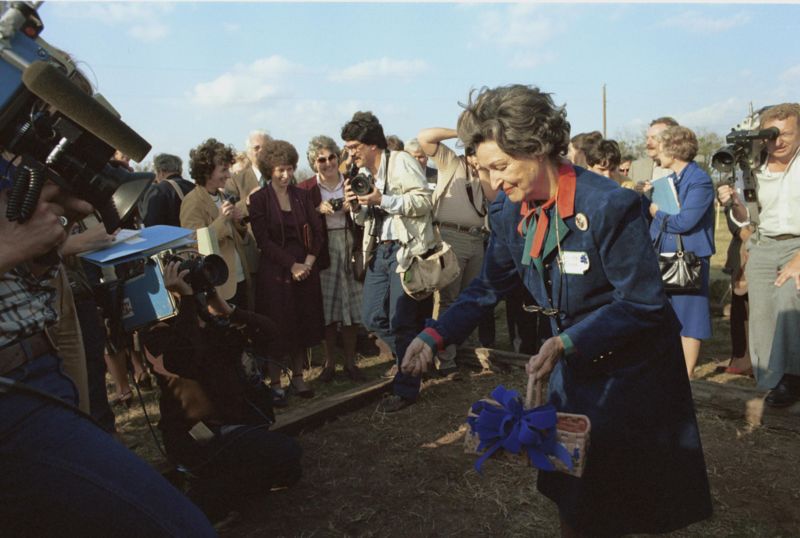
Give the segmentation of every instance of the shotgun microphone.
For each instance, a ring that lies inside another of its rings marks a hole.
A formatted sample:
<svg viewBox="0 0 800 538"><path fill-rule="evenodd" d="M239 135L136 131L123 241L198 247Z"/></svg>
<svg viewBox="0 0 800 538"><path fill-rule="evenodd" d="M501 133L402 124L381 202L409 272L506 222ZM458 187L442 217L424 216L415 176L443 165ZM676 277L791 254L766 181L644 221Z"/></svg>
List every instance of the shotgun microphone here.
<svg viewBox="0 0 800 538"><path fill-rule="evenodd" d="M125 123L91 96L83 91L54 66L44 61L37 61L32 63L23 71L22 80L26 87L36 96L55 108L65 116L110 146L128 155L137 162L142 161L152 146Z"/></svg>

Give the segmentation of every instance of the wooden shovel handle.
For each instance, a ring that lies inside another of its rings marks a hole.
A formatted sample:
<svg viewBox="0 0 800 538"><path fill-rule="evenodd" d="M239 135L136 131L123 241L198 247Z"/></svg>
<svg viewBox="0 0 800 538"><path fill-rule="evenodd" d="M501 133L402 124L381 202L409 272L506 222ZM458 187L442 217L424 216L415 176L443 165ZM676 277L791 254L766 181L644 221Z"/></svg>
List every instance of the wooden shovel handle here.
<svg viewBox="0 0 800 538"><path fill-rule="evenodd" d="M542 405L543 399L543 387L544 383L540 380L535 382L535 375L529 375L527 386L525 402L525 408L528 409Z"/></svg>

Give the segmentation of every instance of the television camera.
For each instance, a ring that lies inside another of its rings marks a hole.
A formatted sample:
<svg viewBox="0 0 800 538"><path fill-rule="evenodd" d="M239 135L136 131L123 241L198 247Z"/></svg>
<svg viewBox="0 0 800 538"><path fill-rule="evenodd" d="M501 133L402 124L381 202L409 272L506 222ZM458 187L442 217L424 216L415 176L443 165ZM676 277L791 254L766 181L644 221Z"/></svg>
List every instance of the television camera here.
<svg viewBox="0 0 800 538"><path fill-rule="evenodd" d="M113 232L131 211L154 178L151 173L134 173L108 164L116 149L141 162L152 146L120 119L119 115L101 95L93 92L91 86L68 55L38 37L44 28L36 10L43 2L12 2L0 16L0 148L4 153L4 159L16 167L11 180L4 183L0 190L10 189L6 217L12 221L25 222L33 213L43 186L48 180L93 205L109 233Z"/></svg>
<svg viewBox="0 0 800 538"><path fill-rule="evenodd" d="M766 156L766 145L768 141L777 139L779 133L777 128L759 129L759 116L770 107L764 107L755 112L751 112L743 121L733 128L726 138L727 145L719 149L712 155L711 166L723 175L724 179L718 183L733 185L736 178L737 170L741 171L744 201L746 205L753 206L757 211L757 183L753 170L762 164ZM728 206L733 203L730 199ZM750 214L757 214L752 210Z"/></svg>

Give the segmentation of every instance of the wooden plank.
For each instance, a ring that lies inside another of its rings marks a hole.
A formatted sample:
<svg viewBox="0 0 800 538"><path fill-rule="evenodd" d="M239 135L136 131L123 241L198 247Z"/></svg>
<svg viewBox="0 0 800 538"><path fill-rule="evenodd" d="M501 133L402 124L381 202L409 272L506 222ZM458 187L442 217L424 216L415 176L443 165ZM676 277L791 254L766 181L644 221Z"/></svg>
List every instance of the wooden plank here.
<svg viewBox="0 0 800 538"><path fill-rule="evenodd" d="M750 387L744 387L701 380L693 380L691 384L694 401L699 405L710 408L724 417L745 420L753 427L762 426L779 429L784 429L800 433L800 402L785 408L771 408L764 403L765 391Z"/></svg>
<svg viewBox="0 0 800 538"><path fill-rule="evenodd" d="M271 431L277 431L292 435L297 435L303 430L320 426L326 422L336 419L341 414L359 408L376 399L382 394L388 390L393 380L389 379L378 379L350 390L320 399L300 408L290 410L276 416L276 423L272 426Z"/></svg>
<svg viewBox="0 0 800 538"><path fill-rule="evenodd" d="M510 367L524 368L531 357L528 355L490 348L476 347L458 347L456 361L467 366L496 370L506 370Z"/></svg>

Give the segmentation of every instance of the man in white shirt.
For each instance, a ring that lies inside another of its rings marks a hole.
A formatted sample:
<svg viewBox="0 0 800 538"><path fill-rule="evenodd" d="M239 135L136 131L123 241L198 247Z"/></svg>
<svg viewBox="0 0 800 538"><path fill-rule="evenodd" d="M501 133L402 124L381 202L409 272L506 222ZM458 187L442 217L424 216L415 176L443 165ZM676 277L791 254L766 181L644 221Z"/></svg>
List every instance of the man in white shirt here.
<svg viewBox="0 0 800 538"><path fill-rule="evenodd" d="M364 282L362 318L365 327L389 345L397 361L398 370L393 383L393 395L383 401L380 408L385 412L395 412L416 402L420 386L420 378L403 373L399 368L399 359L403 357L409 344L424 326L425 317L429 316L432 309L432 297L419 301L406 294L402 285L400 271L407 270L415 256L422 256L436 245L432 225L431 194L419 163L409 154L403 151L389 151L382 126L371 112L356 112L351 120L342 128L341 136L345 143L345 147L363 174L370 178L373 187L367 192L354 193L349 179L345 184L346 202L352 204L356 222L364 225L364 239L362 247L369 261Z"/></svg>
<svg viewBox="0 0 800 538"><path fill-rule="evenodd" d="M800 396L800 286L800 208L800 165L797 161L800 150L800 103L784 103L767 109L760 117L761 129L777 128L778 137L767 143L768 159L755 170L759 208L757 229L747 243L747 256L742 259L748 284L750 305L749 320L749 344L753 369L759 388L770 390L765 402L772 407L786 407L797 401ZM742 226L748 225L752 216L736 191L728 185L718 187L719 201L724 204L733 199L732 213L733 221Z"/></svg>

